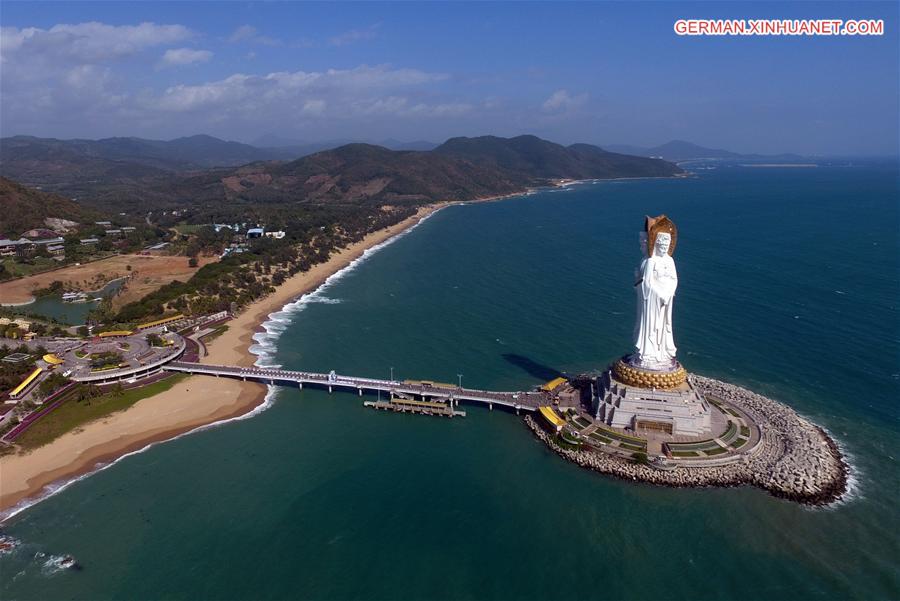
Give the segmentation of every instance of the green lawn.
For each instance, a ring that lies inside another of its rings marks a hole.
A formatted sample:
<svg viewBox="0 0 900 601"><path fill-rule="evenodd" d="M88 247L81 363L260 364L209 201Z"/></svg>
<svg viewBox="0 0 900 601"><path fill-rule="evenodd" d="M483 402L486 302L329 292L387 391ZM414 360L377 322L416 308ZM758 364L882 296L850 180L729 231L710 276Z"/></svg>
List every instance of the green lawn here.
<svg viewBox="0 0 900 601"><path fill-rule="evenodd" d="M690 451L672 451L672 457L696 457L700 455L696 452Z"/></svg>
<svg viewBox="0 0 900 601"><path fill-rule="evenodd" d="M633 451L646 451L646 446L641 446L620 442L619 447Z"/></svg>
<svg viewBox="0 0 900 601"><path fill-rule="evenodd" d="M105 417L115 412L126 409L141 399L166 391L185 378L188 374L178 374L142 387L126 390L119 396L110 393L82 402L69 400L39 420L17 439L15 443L28 450L45 445L63 434L97 419Z"/></svg>
<svg viewBox="0 0 900 601"><path fill-rule="evenodd" d="M178 233L183 235L195 233L205 226L197 224L179 224L173 227Z"/></svg>
<svg viewBox="0 0 900 601"><path fill-rule="evenodd" d="M629 444L633 446L635 445L640 446L642 451L646 446L647 443L645 439L622 434L603 427L599 427L594 431L603 436L620 441L620 442Z"/></svg>
<svg viewBox="0 0 900 601"><path fill-rule="evenodd" d="M715 448L704 450L704 453L708 456L712 456L725 453L727 452L727 450L720 447L716 447L718 448Z"/></svg>
<svg viewBox="0 0 900 601"><path fill-rule="evenodd" d="M30 265L16 261L10 258L3 259L2 263L8 273L15 277L21 277L48 270L60 266L59 262L49 258L40 257L34 259L34 264Z"/></svg>

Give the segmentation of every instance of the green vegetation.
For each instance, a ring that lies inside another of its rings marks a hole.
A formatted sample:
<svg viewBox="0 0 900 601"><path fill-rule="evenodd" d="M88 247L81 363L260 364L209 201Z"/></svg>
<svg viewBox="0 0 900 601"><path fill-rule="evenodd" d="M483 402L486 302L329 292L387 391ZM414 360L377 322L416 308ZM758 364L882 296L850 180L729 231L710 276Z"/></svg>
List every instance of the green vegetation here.
<svg viewBox="0 0 900 601"><path fill-rule="evenodd" d="M749 438L751 434L751 431L749 427L745 426L741 426L740 429L740 434L741 436Z"/></svg>
<svg viewBox="0 0 900 601"><path fill-rule="evenodd" d="M611 444L612 439L606 437L599 434L595 431L589 435L590 438L604 444Z"/></svg>
<svg viewBox="0 0 900 601"><path fill-rule="evenodd" d="M637 445L620 442L618 447L633 451L640 452L646 451L646 444L642 445Z"/></svg>
<svg viewBox="0 0 900 601"><path fill-rule="evenodd" d="M697 457L701 455L694 451L672 451L671 453L673 457Z"/></svg>
<svg viewBox="0 0 900 601"><path fill-rule="evenodd" d="M60 406L40 419L21 435L15 442L25 449L33 449L47 444L58 437L87 423L125 409L142 399L168 390L188 376L179 374L140 388L124 390L119 387L98 395L98 388L79 385L67 394L67 400Z"/></svg>
<svg viewBox="0 0 900 601"><path fill-rule="evenodd" d="M176 311L191 315L230 310L233 303L241 307L267 294L288 277L327 260L336 250L361 239L368 233L392 225L415 213L412 207L384 209L377 206L316 206L293 206L289 213L280 209L269 213L268 223L282 223L287 235L282 239L265 238L253 239L245 252L228 256L220 261L203 266L186 282L174 281L149 294L140 300L124 306L111 320L121 325L157 317L168 311ZM237 221L248 211L260 214L266 207L234 207L226 221ZM209 214L197 212L196 219L210 219ZM221 216L224 209L218 208L217 215Z"/></svg>
<svg viewBox="0 0 900 601"><path fill-rule="evenodd" d="M647 453L642 451L637 451L639 452L634 452L631 456L635 463L647 465L648 463L648 458Z"/></svg>
<svg viewBox="0 0 900 601"><path fill-rule="evenodd" d="M91 357L91 363L92 371L98 371L104 369L114 368L122 362L123 358L121 354L117 352L109 351L110 352L94 353Z"/></svg>
<svg viewBox="0 0 900 601"><path fill-rule="evenodd" d="M567 430L563 429L559 434L560 438L571 445L575 446L579 446L582 444L581 440Z"/></svg>
<svg viewBox="0 0 900 601"><path fill-rule="evenodd" d="M575 440L570 437L565 435L563 430L563 433L557 434L554 438L555 442L562 448L570 450L577 450L580 446L582 442Z"/></svg>
<svg viewBox="0 0 900 601"><path fill-rule="evenodd" d="M722 454L727 452L727 449L720 447L715 448L707 449L703 451L707 456L712 456Z"/></svg>
<svg viewBox="0 0 900 601"><path fill-rule="evenodd" d="M737 436L738 430L737 425L733 422L729 420L728 427L725 433L722 434L720 438L723 442L727 443Z"/></svg>
<svg viewBox="0 0 900 601"><path fill-rule="evenodd" d="M595 432L603 436L620 442L620 446L630 450L641 451L645 451L647 443L646 440L640 438L618 433L612 430L600 426Z"/></svg>
<svg viewBox="0 0 900 601"><path fill-rule="evenodd" d="M38 385L35 395L42 399L46 398L70 382L70 380L64 376L58 371L54 371Z"/></svg>
<svg viewBox="0 0 900 601"><path fill-rule="evenodd" d="M210 158L197 148L212 148L214 152L246 158L261 151L248 146L241 150L206 136L185 144L132 139L128 153L114 140L69 142L20 137L5 139L3 172L30 181L39 181L100 210L133 212L134 233L123 239L110 238L102 227L81 216L85 226L65 241L67 262L89 253L140 248L140 243L164 239L172 243L171 250L189 257L230 252L223 260L199 268L187 282L175 281L114 312L93 311L90 320L123 325L177 311L192 315L239 308L267 294L286 279L328 259L335 251L414 214L418 207L438 201L463 200L523 191L527 186L544 185L557 178L594 178L674 175L682 170L666 161L614 154L584 143L565 147L529 135L510 139L491 137L453 139L431 152L397 152L368 144L350 144L285 163L257 162L237 169L223 168L198 171L196 161ZM287 233L283 238L245 239L245 228L257 224ZM224 228L217 233L209 223L239 223L240 232ZM97 246L82 246L78 237L98 237ZM170 156L161 148L176 148L188 160ZM148 226L143 218L150 212L157 226ZM44 194L22 188L29 194Z"/></svg>
<svg viewBox="0 0 900 601"><path fill-rule="evenodd" d="M739 438L730 444L734 448L739 448L743 446L747 443L749 439L747 438Z"/></svg>
<svg viewBox="0 0 900 601"><path fill-rule="evenodd" d="M165 342L162 337L154 333L150 333L146 335L146 340L149 345L153 347L161 347L165 346Z"/></svg>
<svg viewBox="0 0 900 601"><path fill-rule="evenodd" d="M32 355L30 359L16 363L11 363L0 361L0 393L4 393L18 386L21 382L29 373L35 369L35 356L31 350L25 345L13 347L2 344L0 347L0 359L14 353L23 353L27 355Z"/></svg>
<svg viewBox="0 0 900 601"><path fill-rule="evenodd" d="M0 263L0 280L17 278L35 274L59 267L60 263L49 257L35 257L28 261L20 261L10 257L5 257Z"/></svg>

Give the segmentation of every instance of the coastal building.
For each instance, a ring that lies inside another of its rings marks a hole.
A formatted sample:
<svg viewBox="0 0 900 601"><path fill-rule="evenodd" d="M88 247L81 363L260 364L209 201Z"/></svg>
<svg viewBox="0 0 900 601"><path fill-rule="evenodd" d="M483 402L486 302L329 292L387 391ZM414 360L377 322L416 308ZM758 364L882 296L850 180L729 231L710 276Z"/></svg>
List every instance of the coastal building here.
<svg viewBox="0 0 900 601"><path fill-rule="evenodd" d="M95 245L99 243L99 238L95 238L91 237L93 238L80 239L80 243L82 246L86 246Z"/></svg>
<svg viewBox="0 0 900 601"><path fill-rule="evenodd" d="M265 232L265 237L270 237L276 239L280 239L284 238L286 234L283 230L278 230L280 231L269 231Z"/></svg>
<svg viewBox="0 0 900 601"><path fill-rule="evenodd" d="M63 260L65 257L65 248L63 244L53 244L47 246L47 250L50 255L58 260Z"/></svg>
<svg viewBox="0 0 900 601"><path fill-rule="evenodd" d="M13 256L21 253L20 249L24 250L24 247L31 244L31 241L21 238L16 240L6 239L0 239L0 256Z"/></svg>
<svg viewBox="0 0 900 601"><path fill-rule="evenodd" d="M259 238L263 236L265 232L263 228L257 227L248 229L246 235L248 239Z"/></svg>
<svg viewBox="0 0 900 601"><path fill-rule="evenodd" d="M39 247L58 246L64 244L64 239L58 236L53 238L33 239L22 237L16 240L4 239L0 239L0 256L11 256L15 255L20 257L29 256ZM41 230L33 230L30 232L37 232ZM55 232L50 232L51 236Z"/></svg>
<svg viewBox="0 0 900 601"><path fill-rule="evenodd" d="M95 225L101 226L105 228L110 228L112 225L110 221L97 221L96 220Z"/></svg>

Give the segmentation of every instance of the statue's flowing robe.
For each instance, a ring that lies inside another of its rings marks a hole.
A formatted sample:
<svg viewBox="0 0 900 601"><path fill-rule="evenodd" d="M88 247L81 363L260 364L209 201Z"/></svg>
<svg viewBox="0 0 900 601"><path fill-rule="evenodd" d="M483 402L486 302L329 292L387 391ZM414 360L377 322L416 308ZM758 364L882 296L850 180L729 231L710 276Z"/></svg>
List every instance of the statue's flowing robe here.
<svg viewBox="0 0 900 601"><path fill-rule="evenodd" d="M674 262L670 255L654 256L644 259L641 265L641 272L639 308L639 319L637 324L635 344L640 364L646 366L669 366L674 361L676 353L672 328L672 308L674 296L678 281Z"/></svg>

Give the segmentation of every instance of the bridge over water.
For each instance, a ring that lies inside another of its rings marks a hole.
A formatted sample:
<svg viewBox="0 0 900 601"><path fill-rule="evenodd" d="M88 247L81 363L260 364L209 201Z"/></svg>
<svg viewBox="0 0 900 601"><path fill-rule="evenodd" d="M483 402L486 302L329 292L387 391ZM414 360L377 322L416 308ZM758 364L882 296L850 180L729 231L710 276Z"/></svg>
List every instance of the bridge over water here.
<svg viewBox="0 0 900 601"><path fill-rule="evenodd" d="M502 392L470 389L449 385L435 385L421 382L395 381L321 373L316 373L261 367L243 367L216 365L179 361L172 361L162 368L169 371L236 378L248 381L255 381L273 385L295 385L301 388L306 384L334 391L332 389L356 390L360 396L366 391L373 392L381 391L393 395L421 396L423 400L444 400L476 402L486 404L491 408L496 404L517 410L536 411L540 406L552 404L552 399L548 393L535 391Z"/></svg>

